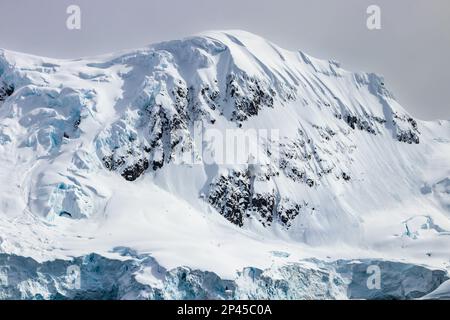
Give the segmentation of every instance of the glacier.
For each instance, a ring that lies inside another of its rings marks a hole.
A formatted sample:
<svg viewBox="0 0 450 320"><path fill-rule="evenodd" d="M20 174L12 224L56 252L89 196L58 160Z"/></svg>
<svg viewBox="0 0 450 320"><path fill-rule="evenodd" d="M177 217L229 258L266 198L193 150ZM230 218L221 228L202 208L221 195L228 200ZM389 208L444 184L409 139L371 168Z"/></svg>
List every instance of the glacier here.
<svg viewBox="0 0 450 320"><path fill-rule="evenodd" d="M101 56L67 60L41 57L0 49L0 264L0 298L43 299L101 298L120 299L404 299L448 297L448 273L450 269L450 120L424 121L414 118L395 98L382 77L373 73L346 71L339 62L316 59L301 51L288 51L254 34L237 30L207 32L191 37ZM249 148L237 152L242 161L228 161L236 146L228 140L219 141L231 132L239 139L266 132L277 133L248 140ZM66 267L77 264L82 270L82 290L68 288ZM382 290L367 289L368 266L380 266Z"/></svg>
<svg viewBox="0 0 450 320"><path fill-rule="evenodd" d="M31 299L35 300L50 299L94 299L99 300L114 299L193 300L206 299L227 300L238 299L242 300L295 299L399 299L424 298L441 294L442 287L447 286L449 279L445 271L428 269L424 267L396 262L366 260L362 261L348 261L340 260L333 263L324 263L315 259L272 267L264 270L252 267L247 267L237 272L234 279L223 279L213 272L199 270L183 267L167 270L159 264L152 256L141 255L129 248L119 247L112 250L121 254L124 260L111 259L95 254L78 257L72 260L56 260L39 263L32 259L14 255L0 254L0 299ZM368 265L377 265L385 271L382 280L384 289L370 290L366 287L366 270ZM80 282L77 287L68 271L72 265L80 266Z"/></svg>

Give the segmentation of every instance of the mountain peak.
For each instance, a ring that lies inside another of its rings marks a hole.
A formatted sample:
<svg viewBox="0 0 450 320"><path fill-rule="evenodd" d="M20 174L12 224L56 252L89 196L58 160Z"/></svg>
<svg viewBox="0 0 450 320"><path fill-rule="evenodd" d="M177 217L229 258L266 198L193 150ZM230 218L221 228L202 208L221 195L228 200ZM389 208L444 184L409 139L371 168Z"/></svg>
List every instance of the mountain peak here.
<svg viewBox="0 0 450 320"><path fill-rule="evenodd" d="M151 252L167 266L194 266L229 276L236 270L250 265L259 267L272 263L271 251L290 251L281 255L288 262L305 252L335 252L343 242L351 257L360 258L368 254L397 257L399 250L413 261L432 240L440 249L450 225L448 221L448 163L450 127L448 122L430 123L414 119L393 99L382 78L373 74L345 72L336 62L319 60L300 52L285 50L258 36L242 31L208 31L189 38L155 44L143 49L79 60L58 60L5 52L5 58L0 57L0 179L9 182L0 185L0 227L2 238L16 239L0 246L14 253L48 259L87 254L93 251L109 254L114 247L125 244L139 251ZM448 261L449 251L439 249L427 261ZM24 233L30 236L27 243L18 238ZM89 248L80 246L80 241L89 241Z"/></svg>

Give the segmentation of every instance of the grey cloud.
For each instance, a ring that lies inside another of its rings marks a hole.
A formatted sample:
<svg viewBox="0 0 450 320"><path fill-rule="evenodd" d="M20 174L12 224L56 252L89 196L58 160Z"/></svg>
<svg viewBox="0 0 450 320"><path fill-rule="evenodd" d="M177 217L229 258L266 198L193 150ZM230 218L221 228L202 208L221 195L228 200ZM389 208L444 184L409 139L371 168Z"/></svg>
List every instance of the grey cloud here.
<svg viewBox="0 0 450 320"><path fill-rule="evenodd" d="M23 52L62 58L73 58L104 53L127 48L141 47L154 42L182 37L210 29L243 29L263 36L283 47L294 50L300 49L316 57L341 61L344 67L351 70L371 71L384 75L388 86L393 90L401 104L413 114L422 119L450 118L450 61L450 0L341 0L317 0L313 1L293 0L150 0L130 0L126 1L108 0L1 0L0 5L0 47ZM70 31L65 27L66 9L69 4L78 4L82 10L82 30ZM380 5L382 12L382 30L370 31L366 28L366 8L371 4Z"/></svg>

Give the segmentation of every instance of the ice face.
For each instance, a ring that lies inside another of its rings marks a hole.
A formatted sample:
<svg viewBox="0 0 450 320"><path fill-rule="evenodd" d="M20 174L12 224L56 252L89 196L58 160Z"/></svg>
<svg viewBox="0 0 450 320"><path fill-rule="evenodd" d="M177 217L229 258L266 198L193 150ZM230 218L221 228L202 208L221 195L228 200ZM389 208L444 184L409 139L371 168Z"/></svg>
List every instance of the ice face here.
<svg viewBox="0 0 450 320"><path fill-rule="evenodd" d="M217 299L221 300L242 299L268 300L279 299L406 299L424 297L437 290L428 297L449 295L445 290L447 277L443 271L405 264L386 261L341 261L334 263L325 263L321 261L311 261L270 268L264 270L248 267L239 272L234 279L223 279L213 272L203 271L183 267L167 270L159 265L157 261L150 256L136 255L133 251L121 249L117 251L124 255L125 261L110 259L94 254L75 258L70 261L58 260L42 263L38 263L32 259L13 255L0 254L0 298L5 299L175 299ZM367 288L367 268L371 265L378 265L383 271L381 280L382 286L378 289ZM71 270L77 270L76 278L71 277Z"/></svg>

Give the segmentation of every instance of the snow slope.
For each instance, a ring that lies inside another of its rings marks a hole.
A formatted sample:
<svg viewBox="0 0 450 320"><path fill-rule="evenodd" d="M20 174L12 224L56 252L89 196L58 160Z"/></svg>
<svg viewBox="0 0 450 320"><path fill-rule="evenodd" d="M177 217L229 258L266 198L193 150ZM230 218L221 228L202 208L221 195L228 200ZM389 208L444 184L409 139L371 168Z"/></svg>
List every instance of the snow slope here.
<svg viewBox="0 0 450 320"><path fill-rule="evenodd" d="M83 256L94 252L108 258L121 259L113 248L127 247L152 257L167 270L183 266L215 273L225 279L235 279L237 271L247 267L264 269L312 258L330 262L340 259L380 259L427 266L448 271L450 250L450 121L425 122L414 118L396 101L381 77L371 73L354 73L344 70L337 62L318 60L304 53L285 50L255 35L242 31L218 31L116 54L73 60L59 60L0 50L0 249L2 253L33 258L39 262ZM225 157L233 153L235 145L222 138L231 133L241 138L255 132L259 139L249 139L249 149L237 149L241 161ZM286 257L273 256L275 251L285 253Z"/></svg>

